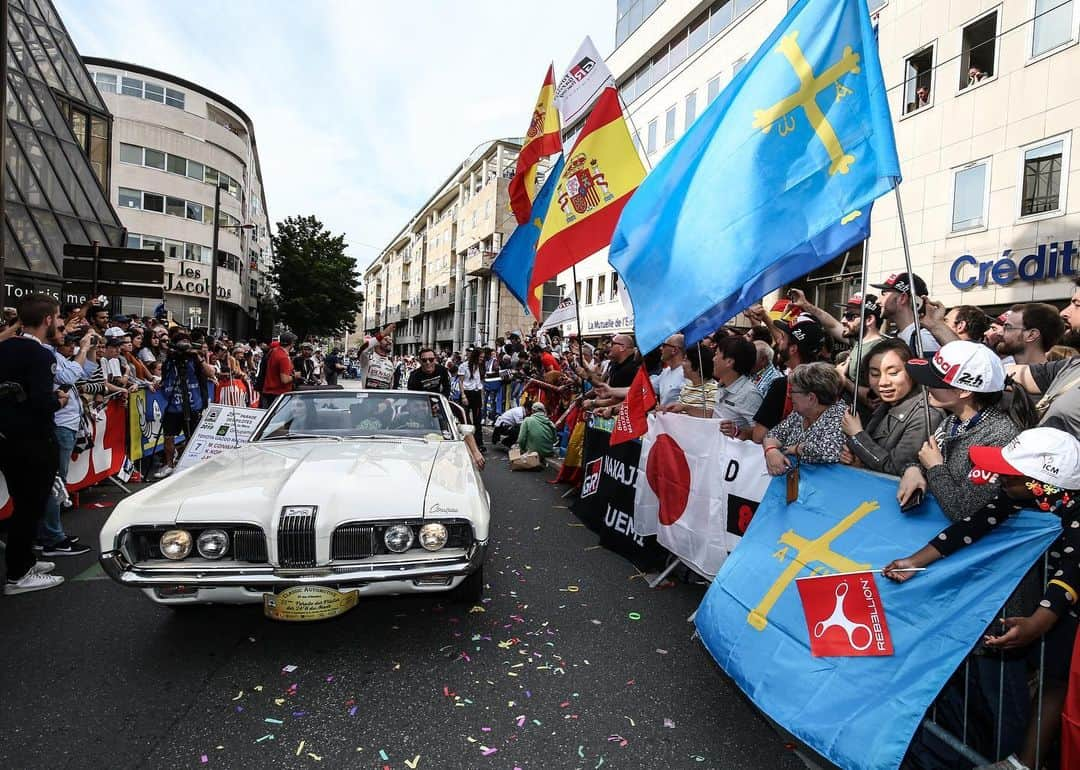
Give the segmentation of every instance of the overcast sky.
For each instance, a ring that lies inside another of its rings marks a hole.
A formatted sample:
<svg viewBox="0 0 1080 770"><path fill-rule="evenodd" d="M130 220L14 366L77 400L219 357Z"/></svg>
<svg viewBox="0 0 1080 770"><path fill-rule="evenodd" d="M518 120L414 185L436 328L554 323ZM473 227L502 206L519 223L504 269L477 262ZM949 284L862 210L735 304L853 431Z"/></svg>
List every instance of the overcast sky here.
<svg viewBox="0 0 1080 770"><path fill-rule="evenodd" d="M128 0L53 0L80 53L138 63L196 82L238 104L254 121L270 218L275 222L293 214L314 214L334 233L344 232L352 255L363 268L476 145L492 138L523 135L548 62L554 61L558 77L587 33L605 57L614 43L615 0L229 0L133 3Z"/></svg>

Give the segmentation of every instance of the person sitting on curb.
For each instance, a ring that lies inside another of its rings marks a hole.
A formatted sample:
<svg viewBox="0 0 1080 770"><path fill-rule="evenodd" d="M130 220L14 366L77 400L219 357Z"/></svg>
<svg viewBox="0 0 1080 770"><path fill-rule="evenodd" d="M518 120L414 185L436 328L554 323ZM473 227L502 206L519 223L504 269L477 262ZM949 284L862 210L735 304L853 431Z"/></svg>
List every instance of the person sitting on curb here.
<svg viewBox="0 0 1080 770"><path fill-rule="evenodd" d="M523 421L519 429L518 445L522 453L535 452L542 458L552 457L555 453L554 447L557 433L554 425L548 416L546 408L542 403L537 402L532 405L532 414Z"/></svg>

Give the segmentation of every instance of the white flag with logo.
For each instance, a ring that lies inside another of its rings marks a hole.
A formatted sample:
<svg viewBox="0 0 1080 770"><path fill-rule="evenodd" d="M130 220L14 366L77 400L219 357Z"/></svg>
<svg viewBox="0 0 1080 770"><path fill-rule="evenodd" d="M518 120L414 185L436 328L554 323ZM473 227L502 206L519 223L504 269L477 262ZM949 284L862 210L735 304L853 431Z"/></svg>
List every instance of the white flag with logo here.
<svg viewBox="0 0 1080 770"><path fill-rule="evenodd" d="M555 103L561 114L563 127L570 127L586 113L606 87L614 84L614 78L591 39L587 36L572 59L567 71L556 86Z"/></svg>
<svg viewBox="0 0 1080 770"><path fill-rule="evenodd" d="M561 300L556 308L544 322L539 331L544 331L562 324L575 321L577 313L575 297L571 294Z"/></svg>
<svg viewBox="0 0 1080 770"><path fill-rule="evenodd" d="M760 446L750 442L729 439L720 433L720 420L697 418L679 414L663 413L650 416L648 433L643 441L635 498L635 529L640 535L656 534L658 542L700 574L712 578L741 538L770 481Z"/></svg>

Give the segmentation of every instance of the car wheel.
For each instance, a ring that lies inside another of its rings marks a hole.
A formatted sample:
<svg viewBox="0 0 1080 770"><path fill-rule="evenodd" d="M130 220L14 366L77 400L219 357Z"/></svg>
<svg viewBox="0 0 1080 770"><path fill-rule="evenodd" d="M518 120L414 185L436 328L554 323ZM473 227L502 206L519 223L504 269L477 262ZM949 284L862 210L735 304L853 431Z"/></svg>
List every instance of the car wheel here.
<svg viewBox="0 0 1080 770"><path fill-rule="evenodd" d="M483 567L481 566L478 570L468 576L452 593L452 600L457 602L475 604L481 600L484 586Z"/></svg>

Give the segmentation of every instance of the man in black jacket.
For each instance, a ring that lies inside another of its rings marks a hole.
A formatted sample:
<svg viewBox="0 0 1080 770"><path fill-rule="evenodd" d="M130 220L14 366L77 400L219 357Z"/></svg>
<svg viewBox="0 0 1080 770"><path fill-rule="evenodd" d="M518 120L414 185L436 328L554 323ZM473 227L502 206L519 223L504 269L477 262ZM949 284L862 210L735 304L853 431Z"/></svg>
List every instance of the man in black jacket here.
<svg viewBox="0 0 1080 770"><path fill-rule="evenodd" d="M58 467L59 452L54 430L54 413L67 402L68 394L54 389L56 363L53 353L42 344L54 340L63 326L57 301L48 295L28 295L19 303L18 312L24 334L0 343L0 472L4 475L13 506L6 549L7 575L4 593L9 595L53 588L63 582L63 578L48 574L52 567L51 563L37 561L32 548L34 536L52 490Z"/></svg>
<svg viewBox="0 0 1080 770"><path fill-rule="evenodd" d="M419 353L420 367L412 372L408 379L406 389L412 391L423 391L440 394L450 398L450 378L448 370L437 363L435 351L430 348L424 348Z"/></svg>

